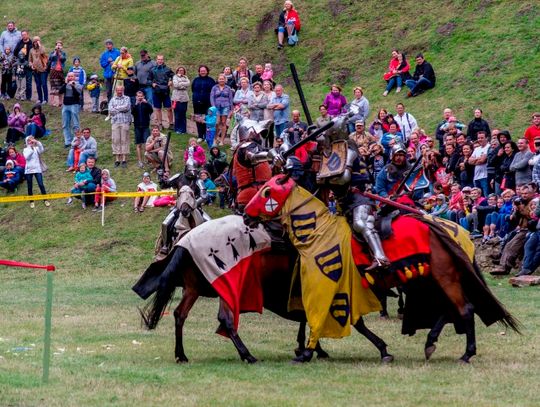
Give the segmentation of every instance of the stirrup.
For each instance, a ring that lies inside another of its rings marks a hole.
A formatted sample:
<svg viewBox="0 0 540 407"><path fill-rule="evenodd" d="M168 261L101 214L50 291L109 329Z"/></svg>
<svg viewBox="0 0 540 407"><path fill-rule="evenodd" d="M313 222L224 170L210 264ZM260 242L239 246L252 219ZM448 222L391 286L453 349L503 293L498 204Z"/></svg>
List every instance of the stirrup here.
<svg viewBox="0 0 540 407"><path fill-rule="evenodd" d="M378 269L382 269L387 267L390 265L390 261L386 260L387 259L382 260L375 258L374 259L371 265L366 268L365 271L370 271Z"/></svg>

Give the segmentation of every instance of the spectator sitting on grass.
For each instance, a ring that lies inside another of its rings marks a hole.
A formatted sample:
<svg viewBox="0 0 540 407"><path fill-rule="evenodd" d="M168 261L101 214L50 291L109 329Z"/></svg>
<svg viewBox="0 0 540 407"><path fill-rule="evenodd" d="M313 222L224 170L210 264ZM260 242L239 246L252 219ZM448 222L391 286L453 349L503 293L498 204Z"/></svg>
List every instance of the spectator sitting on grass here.
<svg viewBox="0 0 540 407"><path fill-rule="evenodd" d="M134 197L134 212L143 213L145 207L153 207L153 204L157 197L158 196L143 196L139 197ZM142 177L142 182L138 184L137 188L137 192L156 192L158 189L157 185L151 181L150 174L147 172L145 172Z"/></svg>
<svg viewBox="0 0 540 407"><path fill-rule="evenodd" d="M74 183L73 187L71 191L72 194L82 194L75 197L82 200L82 208L86 210L86 200L84 194L93 192L96 190L96 186L93 181L92 173L88 169L86 163L82 162L78 165L78 170L75 174L74 179ZM65 204L70 205L73 203L73 199L71 196Z"/></svg>
<svg viewBox="0 0 540 407"><path fill-rule="evenodd" d="M0 187L6 189L8 193L16 190L17 186L20 182L20 173L15 169L13 161L8 159L6 162L5 168L3 172L3 177L0 183Z"/></svg>
<svg viewBox="0 0 540 407"><path fill-rule="evenodd" d="M288 0L284 2L283 9L279 16L277 32L278 40L278 51L283 48L285 38L287 38L287 42L290 46L294 46L298 41L298 33L301 28L301 24L299 16L291 1Z"/></svg>
<svg viewBox="0 0 540 407"><path fill-rule="evenodd" d="M205 170L201 170L199 176L199 177L204 183L207 193L207 200L204 204L210 205L212 204L216 197L216 186L212 180L211 180L209 172Z"/></svg>
<svg viewBox="0 0 540 407"><path fill-rule="evenodd" d="M101 172L101 184L96 186L96 192L94 200L94 211L99 211L103 209L102 202L108 202L114 201L117 197L105 197L105 200L103 201L103 194L106 193L116 192L116 184L114 180L110 177L110 173L108 169L103 169Z"/></svg>
<svg viewBox="0 0 540 407"><path fill-rule="evenodd" d="M414 70L413 79L406 80L406 85L410 90L408 93L408 97L414 97L424 92L424 91L435 87L436 82L436 78L435 73L431 64L426 61L422 53L420 53L415 57L416 63L415 72Z"/></svg>
<svg viewBox="0 0 540 407"><path fill-rule="evenodd" d="M184 162L186 163L191 159L197 166L201 167L205 165L206 161L205 152L203 148L197 144L197 140L193 137L188 140L188 147L185 151L184 156Z"/></svg>
<svg viewBox="0 0 540 407"><path fill-rule="evenodd" d="M37 104L33 106L25 132L27 136L31 135L38 139L44 136L46 131L45 124L46 126L46 119L45 115L42 111L42 108L40 104Z"/></svg>
<svg viewBox="0 0 540 407"><path fill-rule="evenodd" d="M168 176L170 169L170 164L172 160L172 153L170 148L165 159L165 148L167 141L167 136L161 133L160 134L159 126L155 125L152 128L150 137L147 139L145 147L145 157L152 166L156 170L163 165L165 171L165 175Z"/></svg>
<svg viewBox="0 0 540 407"><path fill-rule="evenodd" d="M21 110L21 106L19 103L15 103L13 108L13 112L9 115L7 120L8 124L8 129L6 137L6 143L14 143L21 139L25 137L24 128L28 120L26 114Z"/></svg>

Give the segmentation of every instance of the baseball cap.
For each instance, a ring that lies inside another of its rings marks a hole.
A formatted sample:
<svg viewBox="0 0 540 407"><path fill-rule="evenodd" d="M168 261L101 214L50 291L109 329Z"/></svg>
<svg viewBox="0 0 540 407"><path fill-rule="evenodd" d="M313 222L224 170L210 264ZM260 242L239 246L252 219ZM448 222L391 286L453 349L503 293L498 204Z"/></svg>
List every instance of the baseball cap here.
<svg viewBox="0 0 540 407"><path fill-rule="evenodd" d="M362 125L364 125L364 121L362 120L358 120L355 122L355 126Z"/></svg>

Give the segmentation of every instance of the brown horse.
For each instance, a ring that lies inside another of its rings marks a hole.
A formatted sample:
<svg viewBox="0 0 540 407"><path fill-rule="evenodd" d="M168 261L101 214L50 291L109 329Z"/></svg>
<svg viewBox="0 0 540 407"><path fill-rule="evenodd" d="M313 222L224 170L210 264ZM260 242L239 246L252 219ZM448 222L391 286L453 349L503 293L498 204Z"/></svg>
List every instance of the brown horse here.
<svg viewBox="0 0 540 407"><path fill-rule="evenodd" d="M147 299L154 294L153 300L140 312L147 329L156 328L177 287L183 287L182 300L174 311L175 325L175 359L177 363L188 362L183 345L183 326L191 309L199 297L218 297L217 292L208 281L193 260L192 254L185 247L176 247L170 255L162 262L152 263L132 289L142 298ZM261 255L259 267L252 271L257 272L263 294L264 308L269 310L284 318L302 323L298 338L297 362L307 361L303 353L305 349L305 338L304 331L306 316L302 311L288 311L288 304L293 268L297 256L289 250L272 249ZM218 331L229 337L239 353L241 360L251 363L257 362L240 338L233 322L234 317L233 312L224 300L220 298L218 317L220 324ZM366 337L379 350L382 363L393 362L393 356L388 353L386 343L366 327L364 321L360 318L353 328ZM227 233L221 228L214 228L213 239L226 241ZM319 357L328 357L318 344L311 352L316 351ZM211 227L216 220L211 220L205 223L205 227Z"/></svg>
<svg viewBox="0 0 540 407"><path fill-rule="evenodd" d="M425 355L428 360L435 349L435 343L445 323L453 322L458 332L466 334L466 349L460 360L466 363L476 354L476 345L474 319L475 312L487 326L498 321L519 333L519 324L494 296L485 283L475 264L457 244L446 230L435 222L429 222L429 245L430 253L422 272L414 274L417 278L408 280L405 284L407 296L402 332L413 335L416 329L431 328L425 347ZM295 242L293 226L289 217L305 218L308 213L313 217L315 204L318 211L324 211L324 204L316 198L305 191L286 175L278 175L266 183L245 208L245 213L255 222L267 219L278 219L287 226L291 225L288 230L291 241ZM372 284L386 288L400 284L403 280L395 274L389 278L381 278L369 276ZM306 349L304 359L312 358L313 349ZM408 242L403 241L396 243L398 253ZM416 222L425 223L419 219L410 219L412 226ZM301 202L286 204L289 199L293 202ZM315 231L309 236L317 236ZM310 207L305 209L309 201Z"/></svg>

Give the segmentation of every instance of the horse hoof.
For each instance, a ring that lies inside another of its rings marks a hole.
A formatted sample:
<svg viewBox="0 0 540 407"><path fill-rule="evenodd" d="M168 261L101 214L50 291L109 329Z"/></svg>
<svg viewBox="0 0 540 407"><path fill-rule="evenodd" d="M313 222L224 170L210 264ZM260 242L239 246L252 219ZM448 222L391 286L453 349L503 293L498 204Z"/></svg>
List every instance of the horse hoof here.
<svg viewBox="0 0 540 407"><path fill-rule="evenodd" d="M247 356L242 358L242 362L243 361L249 364L253 364L257 362L257 359L251 355L249 355Z"/></svg>
<svg viewBox="0 0 540 407"><path fill-rule="evenodd" d="M188 363L189 361L187 357L185 356L179 356L181 357L176 357L175 360L177 364L179 364Z"/></svg>
<svg viewBox="0 0 540 407"><path fill-rule="evenodd" d="M425 356L426 360L429 360L432 355L435 351L436 349L436 345L434 344L425 348Z"/></svg>
<svg viewBox="0 0 540 407"><path fill-rule="evenodd" d="M304 349L297 348L294 350L295 356L299 357L298 356L302 355L302 354L304 350Z"/></svg>
<svg viewBox="0 0 540 407"><path fill-rule="evenodd" d="M318 351L317 352L317 358L320 359L326 359L330 358L329 354L325 351L324 350L320 350Z"/></svg>
<svg viewBox="0 0 540 407"><path fill-rule="evenodd" d="M462 365L468 365L470 364L470 360L471 356L465 355L458 359L458 363Z"/></svg>
<svg viewBox="0 0 540 407"><path fill-rule="evenodd" d="M292 360L292 363L305 363L310 362L313 356L313 350L306 349L298 356Z"/></svg>
<svg viewBox="0 0 540 407"><path fill-rule="evenodd" d="M389 364L393 362L394 360L394 356L389 354L383 357L382 356L381 363L384 364Z"/></svg>

